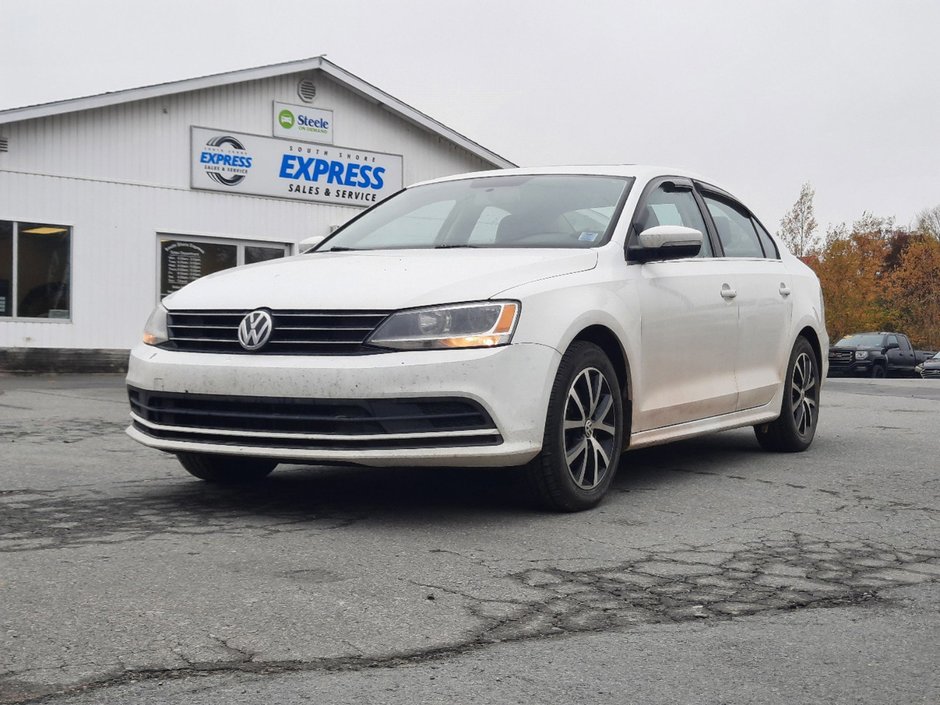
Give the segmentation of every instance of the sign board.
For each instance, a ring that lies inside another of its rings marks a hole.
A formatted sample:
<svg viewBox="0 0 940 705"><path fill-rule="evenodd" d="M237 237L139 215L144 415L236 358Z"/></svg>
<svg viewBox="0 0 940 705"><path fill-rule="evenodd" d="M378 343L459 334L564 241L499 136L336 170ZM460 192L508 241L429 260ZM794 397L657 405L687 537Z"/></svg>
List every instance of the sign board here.
<svg viewBox="0 0 940 705"><path fill-rule="evenodd" d="M274 136L328 144L333 144L333 110L328 110L288 104L274 101L273 132Z"/></svg>
<svg viewBox="0 0 940 705"><path fill-rule="evenodd" d="M391 154L203 128L193 126L191 130L191 187L197 189L283 198L298 201L313 201L338 205L368 207L399 191L403 185L403 156Z"/></svg>

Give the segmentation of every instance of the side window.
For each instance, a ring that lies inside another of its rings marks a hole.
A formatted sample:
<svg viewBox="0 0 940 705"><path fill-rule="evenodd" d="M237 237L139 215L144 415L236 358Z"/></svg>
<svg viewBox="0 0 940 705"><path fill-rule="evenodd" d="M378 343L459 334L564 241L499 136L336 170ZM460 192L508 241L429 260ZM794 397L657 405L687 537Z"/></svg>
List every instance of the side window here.
<svg viewBox="0 0 940 705"><path fill-rule="evenodd" d="M902 351L908 353L912 353L913 349L908 338L905 336L898 336L899 345Z"/></svg>
<svg viewBox="0 0 940 705"><path fill-rule="evenodd" d="M752 221L756 229L766 257L773 259L780 259L779 252L773 240L761 224L757 220L752 218Z"/></svg>
<svg viewBox="0 0 940 705"><path fill-rule="evenodd" d="M703 198L712 217L726 257L763 258L764 253L756 230L749 215L737 206L725 200L719 200L706 193Z"/></svg>
<svg viewBox="0 0 940 705"><path fill-rule="evenodd" d="M702 214L690 189L669 187L664 184L649 194L644 204L640 205L634 219L634 237L646 229L660 225L677 225L693 228L703 233L703 243L698 257L712 257L713 253Z"/></svg>
<svg viewBox="0 0 940 705"><path fill-rule="evenodd" d="M886 340L886 345L897 345L900 349L900 343L896 335L889 335Z"/></svg>

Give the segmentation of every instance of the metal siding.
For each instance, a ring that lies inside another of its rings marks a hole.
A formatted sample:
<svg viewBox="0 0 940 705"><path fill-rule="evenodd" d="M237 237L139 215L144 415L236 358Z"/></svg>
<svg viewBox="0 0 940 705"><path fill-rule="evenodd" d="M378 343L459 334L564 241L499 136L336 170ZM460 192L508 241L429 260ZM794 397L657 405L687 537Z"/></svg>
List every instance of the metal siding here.
<svg viewBox="0 0 940 705"><path fill-rule="evenodd" d="M138 340L145 319L157 300L157 232L291 243L327 231L358 213L360 209L190 190L190 125L196 125L266 135L272 135L272 101L301 104L296 94L297 80L310 74L294 74L5 125L2 133L9 138L9 152L0 154L0 219L53 222L72 225L71 322L0 320L0 347L129 348ZM336 145L404 155L405 184L449 174L493 168L489 163L438 136L417 127L320 73L313 74L319 92L312 106L333 109Z"/></svg>
<svg viewBox="0 0 940 705"><path fill-rule="evenodd" d="M54 321L0 320L0 347L129 348L138 340L145 319L157 301L157 233L292 243L315 234L325 234L330 226L344 222L359 210L203 192L195 192L39 176L0 174L0 211L5 219L38 220L72 225L72 322Z"/></svg>

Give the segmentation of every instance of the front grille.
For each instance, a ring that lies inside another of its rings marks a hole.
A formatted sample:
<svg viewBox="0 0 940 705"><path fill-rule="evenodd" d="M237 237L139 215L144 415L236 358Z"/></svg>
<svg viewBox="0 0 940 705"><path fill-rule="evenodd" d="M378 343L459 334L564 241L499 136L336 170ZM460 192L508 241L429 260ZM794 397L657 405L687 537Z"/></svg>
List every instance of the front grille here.
<svg viewBox="0 0 940 705"><path fill-rule="evenodd" d="M940 377L940 369L931 368L930 370L925 368L922 373L922 377L926 378L929 377L933 378L934 377Z"/></svg>
<svg viewBox="0 0 940 705"><path fill-rule="evenodd" d="M854 357L854 352L850 350L841 351L839 350L830 350L829 357L830 363L840 363L844 364L852 361Z"/></svg>
<svg viewBox="0 0 940 705"><path fill-rule="evenodd" d="M374 449L447 447L497 444L503 442L489 414L476 401L460 398L420 398L347 400L183 394L149 391L127 387L135 428L155 438L260 447L311 449Z"/></svg>
<svg viewBox="0 0 940 705"><path fill-rule="evenodd" d="M262 354L337 355L369 354L383 351L364 345L364 341L391 312L385 311L286 311L271 311L273 327L270 339L261 349L249 353L238 342L238 327L242 320L250 311L172 311L168 313L169 348L191 352Z"/></svg>

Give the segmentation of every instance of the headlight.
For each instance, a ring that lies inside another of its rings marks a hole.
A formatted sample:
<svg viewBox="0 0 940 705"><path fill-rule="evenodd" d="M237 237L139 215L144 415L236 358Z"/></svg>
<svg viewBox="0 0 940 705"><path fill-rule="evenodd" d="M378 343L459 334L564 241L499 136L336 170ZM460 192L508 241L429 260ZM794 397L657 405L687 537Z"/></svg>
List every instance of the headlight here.
<svg viewBox="0 0 940 705"><path fill-rule="evenodd" d="M856 351L855 354L855 359L858 360L862 360L867 359L868 355L869 355L868 351Z"/></svg>
<svg viewBox="0 0 940 705"><path fill-rule="evenodd" d="M408 350L417 349L465 348L491 347L508 344L513 336L520 308L519 302L488 302L481 302L402 311L392 315L367 339L367 343L383 347Z"/></svg>
<svg viewBox="0 0 940 705"><path fill-rule="evenodd" d="M151 345L158 345L168 341L167 316L167 310L159 303L149 317L145 325L142 339L144 343Z"/></svg>

